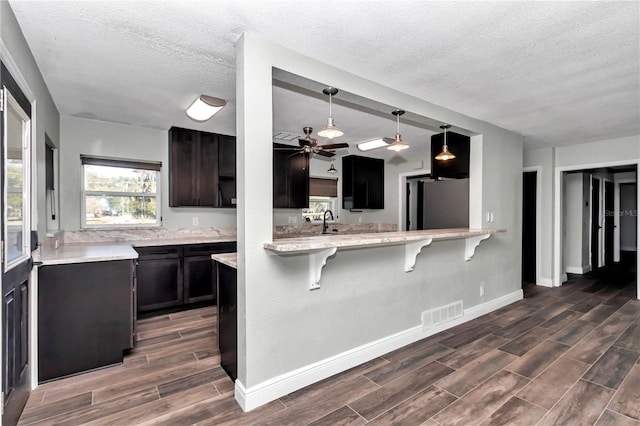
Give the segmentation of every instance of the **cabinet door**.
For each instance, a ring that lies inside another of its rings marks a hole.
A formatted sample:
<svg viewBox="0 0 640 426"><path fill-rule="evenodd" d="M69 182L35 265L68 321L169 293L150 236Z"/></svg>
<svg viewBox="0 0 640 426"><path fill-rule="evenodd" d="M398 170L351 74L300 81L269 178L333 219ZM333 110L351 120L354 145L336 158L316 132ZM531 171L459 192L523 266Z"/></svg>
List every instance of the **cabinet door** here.
<svg viewBox="0 0 640 426"><path fill-rule="evenodd" d="M305 153L299 153L290 157L288 163L287 177L288 183L288 188L289 208L307 208L309 205L309 154Z"/></svg>
<svg viewBox="0 0 640 426"><path fill-rule="evenodd" d="M220 205L220 197L218 185L218 146L217 135L210 133L200 132L200 141L197 154L198 158L197 165L198 170L197 187L197 192L198 206L215 207Z"/></svg>
<svg viewBox="0 0 640 426"><path fill-rule="evenodd" d="M210 254L204 256L184 257L184 303L191 303L211 300L215 300L215 295L214 293L216 277L213 268L213 262Z"/></svg>
<svg viewBox="0 0 640 426"><path fill-rule="evenodd" d="M197 153L199 136L197 132L186 129L176 128L171 128L169 132L170 151L169 166L170 202L170 207L189 206L196 206L198 201L197 198L197 173L198 171L196 166L198 157Z"/></svg>
<svg viewBox="0 0 640 426"><path fill-rule="evenodd" d="M183 283L182 258L164 258L166 259L139 260L137 267L137 301L138 311L141 312L181 305L183 302Z"/></svg>
<svg viewBox="0 0 640 426"><path fill-rule="evenodd" d="M123 349L131 348L132 319L131 268L131 260L112 261L44 266L38 268L39 295L38 300L38 370L40 382L122 362Z"/></svg>
<svg viewBox="0 0 640 426"><path fill-rule="evenodd" d="M223 264L216 262L218 279L218 344L220 352L220 365L229 375L234 381L237 376L237 273L235 269Z"/></svg>
<svg viewBox="0 0 640 426"><path fill-rule="evenodd" d="M384 160L359 156L348 156L343 158L342 162L343 170L343 206L347 209L384 209Z"/></svg>
<svg viewBox="0 0 640 426"><path fill-rule="evenodd" d="M291 155L291 151L285 150L273 149L273 208L289 208L289 203L287 185L288 155ZM274 148L291 148L288 145L273 143Z"/></svg>
<svg viewBox="0 0 640 426"><path fill-rule="evenodd" d="M235 207L236 189L236 138L232 136L222 135L217 135L218 143L218 181L220 196L219 207Z"/></svg>
<svg viewBox="0 0 640 426"><path fill-rule="evenodd" d="M369 158L364 162L364 172L366 176L367 185L366 204L365 208L372 209L384 209L384 160Z"/></svg>

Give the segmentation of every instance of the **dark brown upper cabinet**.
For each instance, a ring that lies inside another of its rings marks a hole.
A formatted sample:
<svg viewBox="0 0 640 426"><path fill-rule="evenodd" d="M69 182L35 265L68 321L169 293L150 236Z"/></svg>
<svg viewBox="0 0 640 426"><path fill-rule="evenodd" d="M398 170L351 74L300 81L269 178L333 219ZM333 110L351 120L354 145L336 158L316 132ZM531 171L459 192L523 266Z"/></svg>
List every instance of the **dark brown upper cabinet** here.
<svg viewBox="0 0 640 426"><path fill-rule="evenodd" d="M309 154L286 149L284 150L273 150L273 204L274 208L307 208L309 205ZM274 143L274 148L293 148L289 145L286 145Z"/></svg>
<svg viewBox="0 0 640 426"><path fill-rule="evenodd" d="M342 182L343 208L359 210L362 209L384 209L384 160L373 158L354 155L349 155L342 158Z"/></svg>
<svg viewBox="0 0 640 426"><path fill-rule="evenodd" d="M235 137L187 129L172 127L169 131L169 187L170 207L198 206L203 207L235 207L236 189L236 148Z"/></svg>

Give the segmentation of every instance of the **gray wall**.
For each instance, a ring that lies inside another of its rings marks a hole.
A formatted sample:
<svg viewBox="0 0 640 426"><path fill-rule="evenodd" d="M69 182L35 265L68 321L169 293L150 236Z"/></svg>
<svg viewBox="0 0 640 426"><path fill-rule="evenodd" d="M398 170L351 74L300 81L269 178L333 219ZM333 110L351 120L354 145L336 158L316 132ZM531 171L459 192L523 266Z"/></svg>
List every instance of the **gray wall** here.
<svg viewBox="0 0 640 426"><path fill-rule="evenodd" d="M424 194L423 207L424 216L423 229L462 228L469 228L469 179L450 179L452 180L433 181L425 180L424 187Z"/></svg>
<svg viewBox="0 0 640 426"><path fill-rule="evenodd" d="M620 209L621 213L620 218L620 246L621 250L636 251L637 247L637 212L638 208L637 199L637 183L620 184Z"/></svg>
<svg viewBox="0 0 640 426"><path fill-rule="evenodd" d="M60 185L63 190L61 194L61 224L63 230L79 230L81 223L81 172L80 155L85 154L130 159L137 159L162 162L161 187L163 226L171 228L192 227L192 218L198 217L199 227L236 227L236 209L196 208L169 208L168 187L169 182L168 171L168 130L148 128L99 121L73 117L63 116L61 120L61 137L63 144L60 154Z"/></svg>
<svg viewBox="0 0 640 426"><path fill-rule="evenodd" d="M37 223L36 227L42 239L47 228L47 222L45 204L45 177L44 173L45 155L45 133L56 146L60 147L59 113L25 39L8 2L3 0L0 3L0 39L2 43L0 58L11 71L13 67L17 68L19 75L13 75L23 90L27 91L26 84L34 96L30 101L37 100L35 112L36 122L35 132L32 136L32 146L34 151L36 176L33 184L34 191L33 198L34 218Z"/></svg>
<svg viewBox="0 0 640 426"><path fill-rule="evenodd" d="M521 290L521 249L522 137L484 122L461 115L263 41L245 33L238 43L237 82L239 203L238 208L238 361L239 383L248 388L357 347L419 325L421 311L462 299L465 309ZM272 114L272 66L313 80L331 84L343 90L463 128L481 134L472 141L472 155L471 188L479 187L473 194L471 222L482 224L483 211L495 212L494 227L507 229L506 233L489 239L480 246L471 262L464 262L464 240L437 242L420 253L414 272L403 273L404 248L399 246L340 251L329 260L322 273L321 290L308 291L309 270L306 255L278 256L265 251L263 244L272 238L273 216L255 213L272 210L271 162L263 160L271 156ZM486 294L481 298L478 292L480 281L486 282Z"/></svg>

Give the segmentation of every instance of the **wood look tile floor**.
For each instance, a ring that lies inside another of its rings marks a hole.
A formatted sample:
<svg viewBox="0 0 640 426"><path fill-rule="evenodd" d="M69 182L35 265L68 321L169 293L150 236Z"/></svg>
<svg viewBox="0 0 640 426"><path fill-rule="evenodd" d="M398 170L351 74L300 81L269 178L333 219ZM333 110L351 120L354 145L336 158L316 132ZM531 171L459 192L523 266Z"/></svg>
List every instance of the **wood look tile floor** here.
<svg viewBox="0 0 640 426"><path fill-rule="evenodd" d="M166 425L392 425L640 425L640 301L635 300L635 286L615 287L605 280L587 276L573 278L562 287L553 289L531 286L525 288L526 299L398 350L288 395L248 413L243 413L233 398L233 384L220 367L215 332L215 308L205 308L146 319L138 322L139 345L120 365L42 385L32 392L19 424Z"/></svg>

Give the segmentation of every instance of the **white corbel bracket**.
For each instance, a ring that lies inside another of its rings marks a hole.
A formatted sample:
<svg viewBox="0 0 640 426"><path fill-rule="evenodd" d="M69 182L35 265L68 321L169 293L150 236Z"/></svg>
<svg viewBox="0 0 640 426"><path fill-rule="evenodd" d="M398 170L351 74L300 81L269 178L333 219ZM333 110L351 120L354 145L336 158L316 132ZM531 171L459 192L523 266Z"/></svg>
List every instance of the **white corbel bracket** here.
<svg viewBox="0 0 640 426"><path fill-rule="evenodd" d="M432 239L425 239L405 244L405 262L404 271L409 272L413 271L416 262L417 256L421 251L423 247L430 245L432 243Z"/></svg>
<svg viewBox="0 0 640 426"><path fill-rule="evenodd" d="M310 285L309 290L314 290L320 288L320 282L322 269L326 263L328 258L336 253L337 247L322 249L313 251L308 254L309 262Z"/></svg>
<svg viewBox="0 0 640 426"><path fill-rule="evenodd" d="M465 255L465 260L468 261L474 256L476 248L480 243L482 241L490 237L491 234L487 233L488 234L483 234L466 238Z"/></svg>

